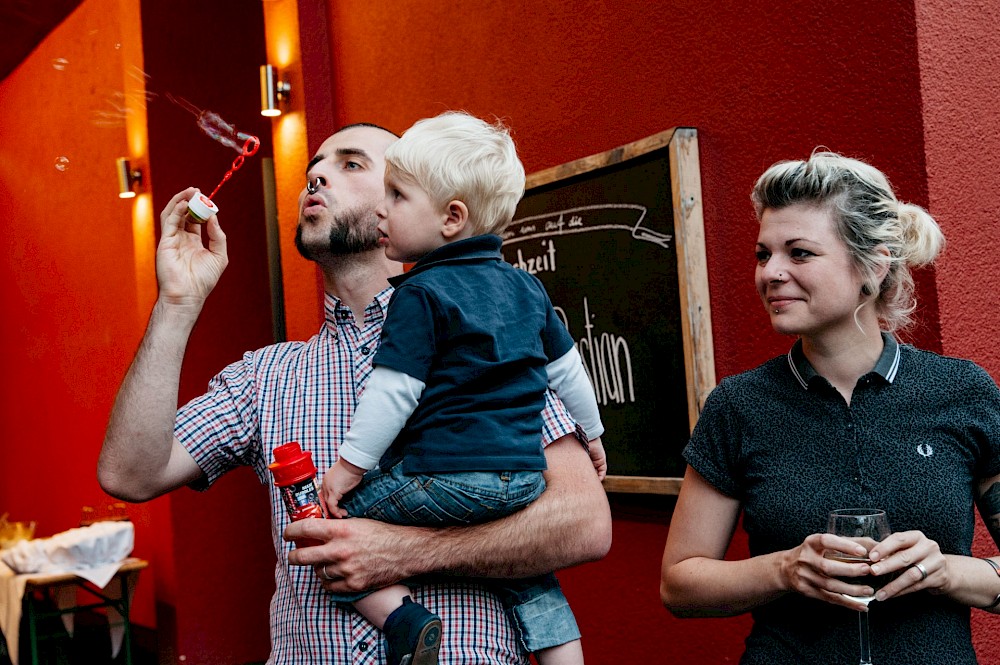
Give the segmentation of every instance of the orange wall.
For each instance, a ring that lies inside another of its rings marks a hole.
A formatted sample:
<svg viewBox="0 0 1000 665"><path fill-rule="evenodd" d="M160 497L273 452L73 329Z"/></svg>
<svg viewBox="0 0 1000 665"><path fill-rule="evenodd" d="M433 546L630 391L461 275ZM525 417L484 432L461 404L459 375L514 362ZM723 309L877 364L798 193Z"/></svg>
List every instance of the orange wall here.
<svg viewBox="0 0 1000 665"><path fill-rule="evenodd" d="M698 128L717 377L742 371L786 350L790 341L772 333L752 286L752 249L757 231L748 197L754 179L775 160L803 156L819 145L872 161L888 174L902 198L923 205L942 203L954 181L976 191L950 197L960 215L970 211L968 202L987 191L978 216L968 219L967 245L985 253L993 243L979 243L985 221L995 216L997 187L980 187L978 178L1000 154L997 142L979 136L983 115L995 119L997 38L987 31L993 23L969 12L950 17L946 1L919 2L920 22L913 1L817 3L804 0L735 3L560 0L460 5L438 2L328 0L335 124L367 120L401 131L419 118L454 107L505 118L513 128L529 172L612 148L677 125ZM670 499L613 496L615 542L607 559L560 574L582 624L586 653L593 662L736 662L749 619L675 620L659 605L657 594L659 559L669 520ZM949 251L940 270L957 276L938 284L934 270L918 275L921 318L911 340L925 348L942 351L942 326L979 344L958 345L949 337L947 351L974 358L1000 377L990 337L956 329L962 324L982 332L997 325L996 285L982 286L976 276L986 261L964 262ZM997 617L976 612L973 619L981 663L1000 664ZM973 33L986 48L956 46L953 38L979 17ZM935 80L923 80L921 69L946 47L952 57L937 64ZM974 103L958 115L966 121L954 143L949 115L968 101ZM964 83L968 66L984 78L974 92ZM942 18L931 44L916 40ZM745 554L745 538L737 535L733 555ZM929 201L928 187L939 197Z"/></svg>
<svg viewBox="0 0 1000 665"><path fill-rule="evenodd" d="M263 4L268 61L291 86L290 97L281 105L282 115L272 120L271 135L273 139L275 160L276 202L278 213L287 339L307 339L317 332L323 319L323 292L321 276L315 265L300 256L294 242L298 214L297 198L303 187L305 169L318 144L309 147L306 137L317 131L331 133L332 113L329 92L329 73L327 33L323 14L308 6L300 8L295 0L274 0ZM300 48L299 31L306 33L311 48L304 50ZM307 18L300 29L299 11ZM308 0L313 5L323 0Z"/></svg>

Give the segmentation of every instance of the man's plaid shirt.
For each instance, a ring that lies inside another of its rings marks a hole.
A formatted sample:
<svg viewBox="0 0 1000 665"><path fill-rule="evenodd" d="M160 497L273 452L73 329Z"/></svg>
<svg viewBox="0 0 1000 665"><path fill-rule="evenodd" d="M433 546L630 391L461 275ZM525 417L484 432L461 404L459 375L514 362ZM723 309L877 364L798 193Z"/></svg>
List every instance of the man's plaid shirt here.
<svg viewBox="0 0 1000 665"><path fill-rule="evenodd" d="M325 322L318 334L307 341L281 343L248 353L213 378L206 393L178 410L174 433L206 474L198 488L207 488L224 474L240 466L251 466L269 492L272 511L272 536L277 556L275 574L276 590L271 603L272 654L267 662L280 665L331 664L378 665L385 662L381 633L350 607L331 602L311 567L288 566L287 555L293 545L280 538L289 521L267 468L275 447L295 440L312 455L320 475L336 461L339 445L350 426L357 399L369 376L392 288L385 289L367 308L359 326L350 309L328 293L325 302ZM441 664L526 664L527 658L505 617L499 601L483 586L468 581L424 585L414 590L413 598L441 616L443 624ZM543 440L548 443L574 431L574 425L561 405L554 405L549 399L543 417Z"/></svg>

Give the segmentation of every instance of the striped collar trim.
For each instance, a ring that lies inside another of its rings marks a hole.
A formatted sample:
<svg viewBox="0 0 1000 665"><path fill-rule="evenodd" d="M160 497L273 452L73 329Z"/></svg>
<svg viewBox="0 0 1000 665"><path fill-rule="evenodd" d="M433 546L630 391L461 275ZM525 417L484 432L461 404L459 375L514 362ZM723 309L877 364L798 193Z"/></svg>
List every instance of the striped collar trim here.
<svg viewBox="0 0 1000 665"><path fill-rule="evenodd" d="M875 366L866 376L877 375L889 384L893 382L898 372L900 361L900 345L892 335L883 331L881 335L884 343L884 348ZM820 376L806 358L802 350L802 342L800 337L793 345L787 353L787 360L792 373L803 389L808 390L811 381L815 378Z"/></svg>

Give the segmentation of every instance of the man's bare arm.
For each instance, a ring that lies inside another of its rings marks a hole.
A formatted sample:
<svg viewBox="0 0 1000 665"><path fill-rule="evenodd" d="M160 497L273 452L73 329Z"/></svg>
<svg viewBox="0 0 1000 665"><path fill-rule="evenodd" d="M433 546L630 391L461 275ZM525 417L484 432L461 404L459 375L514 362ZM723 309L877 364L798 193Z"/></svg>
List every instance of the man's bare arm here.
<svg viewBox="0 0 1000 665"><path fill-rule="evenodd" d="M162 303L157 303L141 345L115 400L98 463L98 481L107 493L117 498L135 502L148 500L194 481L201 473L200 468L173 435L182 358L191 328L179 313L167 311Z"/></svg>
<svg viewBox="0 0 1000 665"><path fill-rule="evenodd" d="M161 239L157 249L156 261L159 295L143 340L116 398L98 463L98 480L104 490L115 497L131 501L144 501L189 483L201 476L201 470L173 435L182 362L188 339L206 298L217 283L228 262L225 237L214 215L206 225L208 245L204 246L201 226L185 222L187 202L196 190L190 188L172 198L161 214Z"/></svg>
<svg viewBox="0 0 1000 665"><path fill-rule="evenodd" d="M284 533L287 540L309 538L323 541L323 545L293 550L288 556L292 565L326 566L326 574L335 580L325 584L334 591L349 591L380 587L417 575L431 573L476 577L512 578L533 576L604 557L611 545L611 516L606 496L587 452L573 436L567 435L547 447L546 489L538 499L522 511L502 519L478 525L442 529L397 526L360 518L337 520L307 520L291 524Z"/></svg>

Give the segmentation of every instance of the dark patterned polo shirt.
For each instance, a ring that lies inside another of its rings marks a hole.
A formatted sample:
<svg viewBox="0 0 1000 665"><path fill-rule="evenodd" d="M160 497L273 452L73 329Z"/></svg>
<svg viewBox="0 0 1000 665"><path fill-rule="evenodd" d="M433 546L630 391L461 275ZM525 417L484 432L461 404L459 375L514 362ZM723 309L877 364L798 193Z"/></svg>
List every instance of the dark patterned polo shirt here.
<svg viewBox="0 0 1000 665"><path fill-rule="evenodd" d="M811 533L826 531L827 514L836 508L884 508L894 531L921 530L946 553L970 555L975 523L974 501L976 481L1000 473L1000 391L990 376L974 363L900 345L884 332L885 347L874 369L859 379L849 406L832 385L809 365L798 341L788 353L747 372L724 379L710 395L683 456L717 490L741 501L751 556L795 548ZM741 663L769 665L811 663L855 665L858 661L857 612L791 593L753 611L754 623ZM943 597L920 592L870 605L873 662L883 665L976 663L969 625L970 609Z"/></svg>

